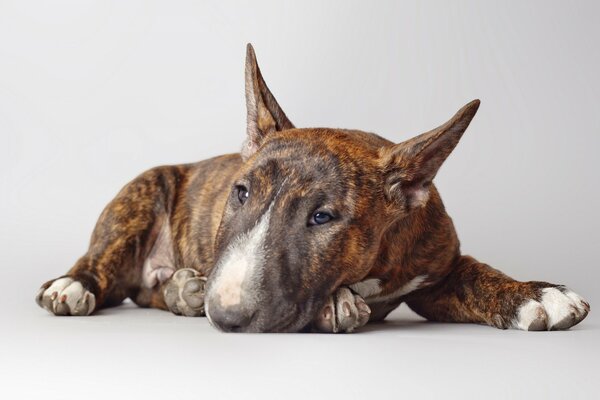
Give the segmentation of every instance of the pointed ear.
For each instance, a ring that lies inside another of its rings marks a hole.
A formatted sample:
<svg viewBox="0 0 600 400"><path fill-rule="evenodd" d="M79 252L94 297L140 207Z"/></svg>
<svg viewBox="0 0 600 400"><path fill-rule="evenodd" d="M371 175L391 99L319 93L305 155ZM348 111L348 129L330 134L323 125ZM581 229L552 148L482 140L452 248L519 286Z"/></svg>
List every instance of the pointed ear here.
<svg viewBox="0 0 600 400"><path fill-rule="evenodd" d="M241 154L244 160L250 157L260 146L264 138L272 132L295 128L289 120L270 91L263 79L257 63L255 54L252 45L248 43L247 48L245 71L245 90L247 110L247 138L243 146Z"/></svg>
<svg viewBox="0 0 600 400"><path fill-rule="evenodd" d="M458 111L455 116L446 123L435 129L399 144L381 148L379 153L381 165L384 171L385 179L385 193L387 198L406 212L425 205L429 197L429 186L443 163L457 144L477 111L480 104L480 100L474 100Z"/></svg>

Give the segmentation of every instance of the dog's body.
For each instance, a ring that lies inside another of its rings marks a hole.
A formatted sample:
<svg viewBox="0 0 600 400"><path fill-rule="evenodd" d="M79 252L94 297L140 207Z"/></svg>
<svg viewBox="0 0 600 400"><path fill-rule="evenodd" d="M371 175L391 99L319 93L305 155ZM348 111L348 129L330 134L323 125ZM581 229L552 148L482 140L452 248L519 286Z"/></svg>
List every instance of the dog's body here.
<svg viewBox="0 0 600 400"><path fill-rule="evenodd" d="M116 305L128 297L141 306L163 309L190 316L207 315L215 326L227 331L297 331L310 328L328 332L348 332L370 321L381 320L402 302L430 320L483 323L501 328L541 329L566 329L584 319L590 307L582 298L562 286L539 282L518 282L470 257L461 255L454 227L431 180L456 144L477 110L479 101L470 102L443 126L398 145L370 133L336 129L295 129L265 84L250 46L246 66L246 92L248 107L248 137L241 154L226 155L189 165L158 167L143 174L127 185L104 210L94 231L89 250L65 276L44 284L37 297L38 303L57 315L87 315L100 308Z"/></svg>

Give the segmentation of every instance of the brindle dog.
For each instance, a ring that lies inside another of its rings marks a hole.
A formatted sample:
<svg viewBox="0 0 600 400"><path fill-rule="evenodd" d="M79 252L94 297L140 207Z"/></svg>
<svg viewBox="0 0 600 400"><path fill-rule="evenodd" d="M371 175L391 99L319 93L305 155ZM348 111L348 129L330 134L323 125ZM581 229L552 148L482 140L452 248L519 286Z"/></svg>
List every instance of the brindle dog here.
<svg viewBox="0 0 600 400"><path fill-rule="evenodd" d="M585 319L590 307L581 297L561 285L539 282L520 282L460 252L458 237L432 180L461 137L479 107L479 100L468 103L447 124L397 145L374 134L354 130L334 129L296 129L278 104L262 78L252 47L248 44L246 64L247 136L241 154L230 154L192 164L153 168L131 181L103 211L93 233L88 251L65 276L45 283L37 295L37 303L55 315L89 315L96 310L120 304L126 297L143 307L155 307L188 316L206 315L213 325L225 331L264 332L289 332L307 330L348 333L370 321L379 321L404 301L427 320L482 323L501 328L536 330L566 329Z"/></svg>

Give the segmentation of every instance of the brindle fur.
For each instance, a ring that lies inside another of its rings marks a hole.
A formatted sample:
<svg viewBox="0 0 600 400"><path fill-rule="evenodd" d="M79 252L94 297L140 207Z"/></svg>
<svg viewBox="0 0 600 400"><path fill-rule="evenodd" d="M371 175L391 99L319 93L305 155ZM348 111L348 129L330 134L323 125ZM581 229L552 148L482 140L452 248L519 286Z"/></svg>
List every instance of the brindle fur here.
<svg viewBox="0 0 600 400"><path fill-rule="evenodd" d="M144 307L167 309L163 296L164 283L148 288L142 284L143 265L155 243L158 233L167 224L172 237L173 269L192 268L207 276L230 241L253 225L277 195L277 221L269 230L269 241L278 244L270 246L269 261L275 265L264 283L270 293L264 293L261 306L269 309L260 330L300 330L316 315L328 296L338 288L373 278L381 280L381 296L394 292L419 276L426 276L419 289L395 299L370 302L372 320L381 320L403 301L428 320L483 323L501 328L509 327L520 305L530 299L539 299L543 288L557 286L541 282L519 282L488 266L460 253L459 241L452 222L432 181L439 167L455 146L477 110L479 101L470 102L449 122L434 130L397 145L372 133L338 129L295 129L265 84L249 45L246 71L248 110L248 137L241 154L230 154L187 165L158 167L144 173L125 186L101 214L92 236L89 250L66 275L82 282L96 297L96 309L117 305L127 298ZM306 228L305 220L320 204L327 204L336 214L336 224ZM236 204L235 186L240 184L250 187L253 195L242 212ZM293 313L296 323L280 326L267 320L287 321Z"/></svg>

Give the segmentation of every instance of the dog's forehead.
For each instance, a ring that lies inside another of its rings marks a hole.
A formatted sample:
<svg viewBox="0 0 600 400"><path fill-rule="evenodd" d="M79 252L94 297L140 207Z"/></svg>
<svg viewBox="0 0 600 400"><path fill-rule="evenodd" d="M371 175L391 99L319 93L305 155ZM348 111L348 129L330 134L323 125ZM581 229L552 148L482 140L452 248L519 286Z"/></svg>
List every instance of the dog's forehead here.
<svg viewBox="0 0 600 400"><path fill-rule="evenodd" d="M277 194L279 198L301 197L324 196L330 198L348 190L348 184L351 174L340 163L338 159L332 154L308 154L304 157L293 157L281 152L272 152L268 154L262 154L254 160L243 175L248 183L265 196Z"/></svg>
<svg viewBox="0 0 600 400"><path fill-rule="evenodd" d="M269 138L259 150L250 166L252 169L263 168L268 164L272 166L276 165L279 173L286 173L311 178L336 180L345 177L349 178L354 174L360 174L376 167L379 145L384 143L382 139L375 135L363 132L323 128L297 129L280 132Z"/></svg>
<svg viewBox="0 0 600 400"><path fill-rule="evenodd" d="M298 207L302 204L326 204L335 208L343 207L347 216L353 214L353 210L360 205L360 209L368 209L369 204L378 199L381 176L378 161L378 150L384 140L374 135L362 132L318 128L320 129L298 129L286 131L272 135L245 164L241 172L240 184L249 185L256 198L272 198L278 193L279 201L278 206Z"/></svg>

